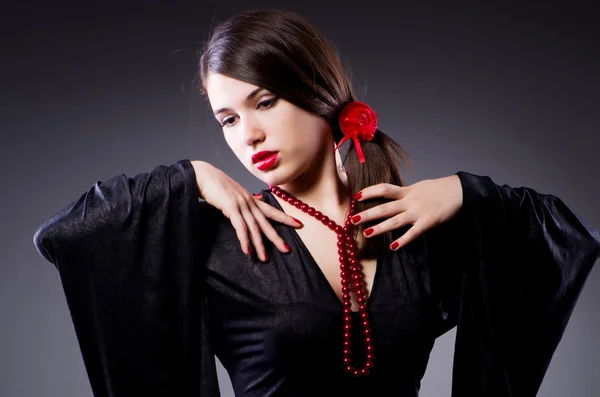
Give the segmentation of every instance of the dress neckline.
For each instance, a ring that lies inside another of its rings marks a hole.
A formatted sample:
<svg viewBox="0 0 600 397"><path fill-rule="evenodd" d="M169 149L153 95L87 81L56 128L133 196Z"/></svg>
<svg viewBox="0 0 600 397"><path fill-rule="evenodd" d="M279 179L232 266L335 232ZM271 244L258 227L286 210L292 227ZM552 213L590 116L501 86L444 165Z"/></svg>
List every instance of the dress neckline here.
<svg viewBox="0 0 600 397"><path fill-rule="evenodd" d="M302 251L309 259L310 264L315 270L320 278L327 286L329 293L340 309L343 309L343 304L341 300L337 295L333 287L314 258L293 226L288 228ZM380 276L383 258L382 255L382 251L377 255L375 272L371 288L366 299L367 308L371 307L380 282L378 280ZM265 189L261 191L264 200L265 196L268 196L268 203L283 212L287 213L274 196L270 190ZM360 312L358 311L352 311L352 314L356 314ZM287 227L287 225L280 224L285 227Z"/></svg>

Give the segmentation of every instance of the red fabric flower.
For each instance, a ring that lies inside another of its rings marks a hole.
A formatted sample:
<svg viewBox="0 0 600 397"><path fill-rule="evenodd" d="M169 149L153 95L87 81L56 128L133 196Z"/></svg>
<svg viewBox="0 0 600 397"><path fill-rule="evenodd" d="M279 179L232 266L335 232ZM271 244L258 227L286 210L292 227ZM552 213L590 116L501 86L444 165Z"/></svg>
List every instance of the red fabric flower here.
<svg viewBox="0 0 600 397"><path fill-rule="evenodd" d="M369 106L363 102L355 101L346 104L342 109L339 116L339 124L341 129L345 136L338 144L335 149L337 150L347 139L353 139L360 162L364 164L365 158L360 143L360 139L371 141L377 129L377 113Z"/></svg>

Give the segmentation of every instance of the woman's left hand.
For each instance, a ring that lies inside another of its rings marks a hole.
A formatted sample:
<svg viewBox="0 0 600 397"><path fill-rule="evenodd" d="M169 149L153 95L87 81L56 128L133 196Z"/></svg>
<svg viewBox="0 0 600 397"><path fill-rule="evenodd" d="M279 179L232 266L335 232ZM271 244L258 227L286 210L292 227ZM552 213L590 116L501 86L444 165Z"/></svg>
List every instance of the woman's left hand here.
<svg viewBox="0 0 600 397"><path fill-rule="evenodd" d="M357 201L362 201L378 197L382 197L394 200L387 203L379 205L356 214L352 219L353 224L358 224L384 218L382 222L364 231L365 237L372 237L411 224L412 226L403 236L393 242L390 246L391 250L396 250L404 246L426 231L440 224L449 220L457 214L462 205L463 199L462 185L457 174L445 177L423 180L408 186L400 186L384 183L370 186L361 190L357 195Z"/></svg>

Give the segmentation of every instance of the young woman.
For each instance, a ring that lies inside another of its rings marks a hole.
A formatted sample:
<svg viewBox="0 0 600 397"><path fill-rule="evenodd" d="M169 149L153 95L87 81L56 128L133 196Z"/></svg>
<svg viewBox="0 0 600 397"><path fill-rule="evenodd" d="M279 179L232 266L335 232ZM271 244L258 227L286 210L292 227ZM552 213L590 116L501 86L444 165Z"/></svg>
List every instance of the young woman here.
<svg viewBox="0 0 600 397"><path fill-rule="evenodd" d="M199 78L228 145L246 168L269 187L254 196L220 170L203 161L182 160L132 177L121 175L92 186L89 191L40 226L33 239L41 255L56 265L60 274L95 396L218 396L214 354L229 372L237 396L417 396L435 338L457 325L452 396L535 396L590 270L600 254L600 235L575 215L558 197L523 188L496 185L489 177L462 172L405 186L399 167L408 158L402 148L377 128L377 112L356 98L335 49L304 18L286 11L260 10L237 15L215 28L200 59Z"/></svg>

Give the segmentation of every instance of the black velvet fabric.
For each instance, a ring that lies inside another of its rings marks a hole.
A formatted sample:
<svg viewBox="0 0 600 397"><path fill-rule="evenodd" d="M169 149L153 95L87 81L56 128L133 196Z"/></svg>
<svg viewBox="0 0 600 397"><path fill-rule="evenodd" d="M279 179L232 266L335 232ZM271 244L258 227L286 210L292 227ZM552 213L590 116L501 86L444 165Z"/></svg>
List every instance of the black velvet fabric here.
<svg viewBox="0 0 600 397"><path fill-rule="evenodd" d="M559 198L530 189L496 185L489 177L458 172L464 195L463 207L453 220L432 229L398 252L384 251L379 254L373 289L368 300L376 354L375 367L367 377L355 379L342 370L342 305L294 229L273 223L292 251L284 255L265 239L270 258L267 263L243 254L231 222L216 209L199 199L195 175L189 159L130 177L123 175L93 185L85 194L42 224L34 235L34 244L42 256L58 268L94 396L219 396L214 354L227 369L237 396L417 396L435 339L457 325L451 396L535 396L589 273L600 254L600 235L571 211ZM284 211L268 190L263 190L263 200ZM356 360L362 359L360 335L356 332Z"/></svg>

